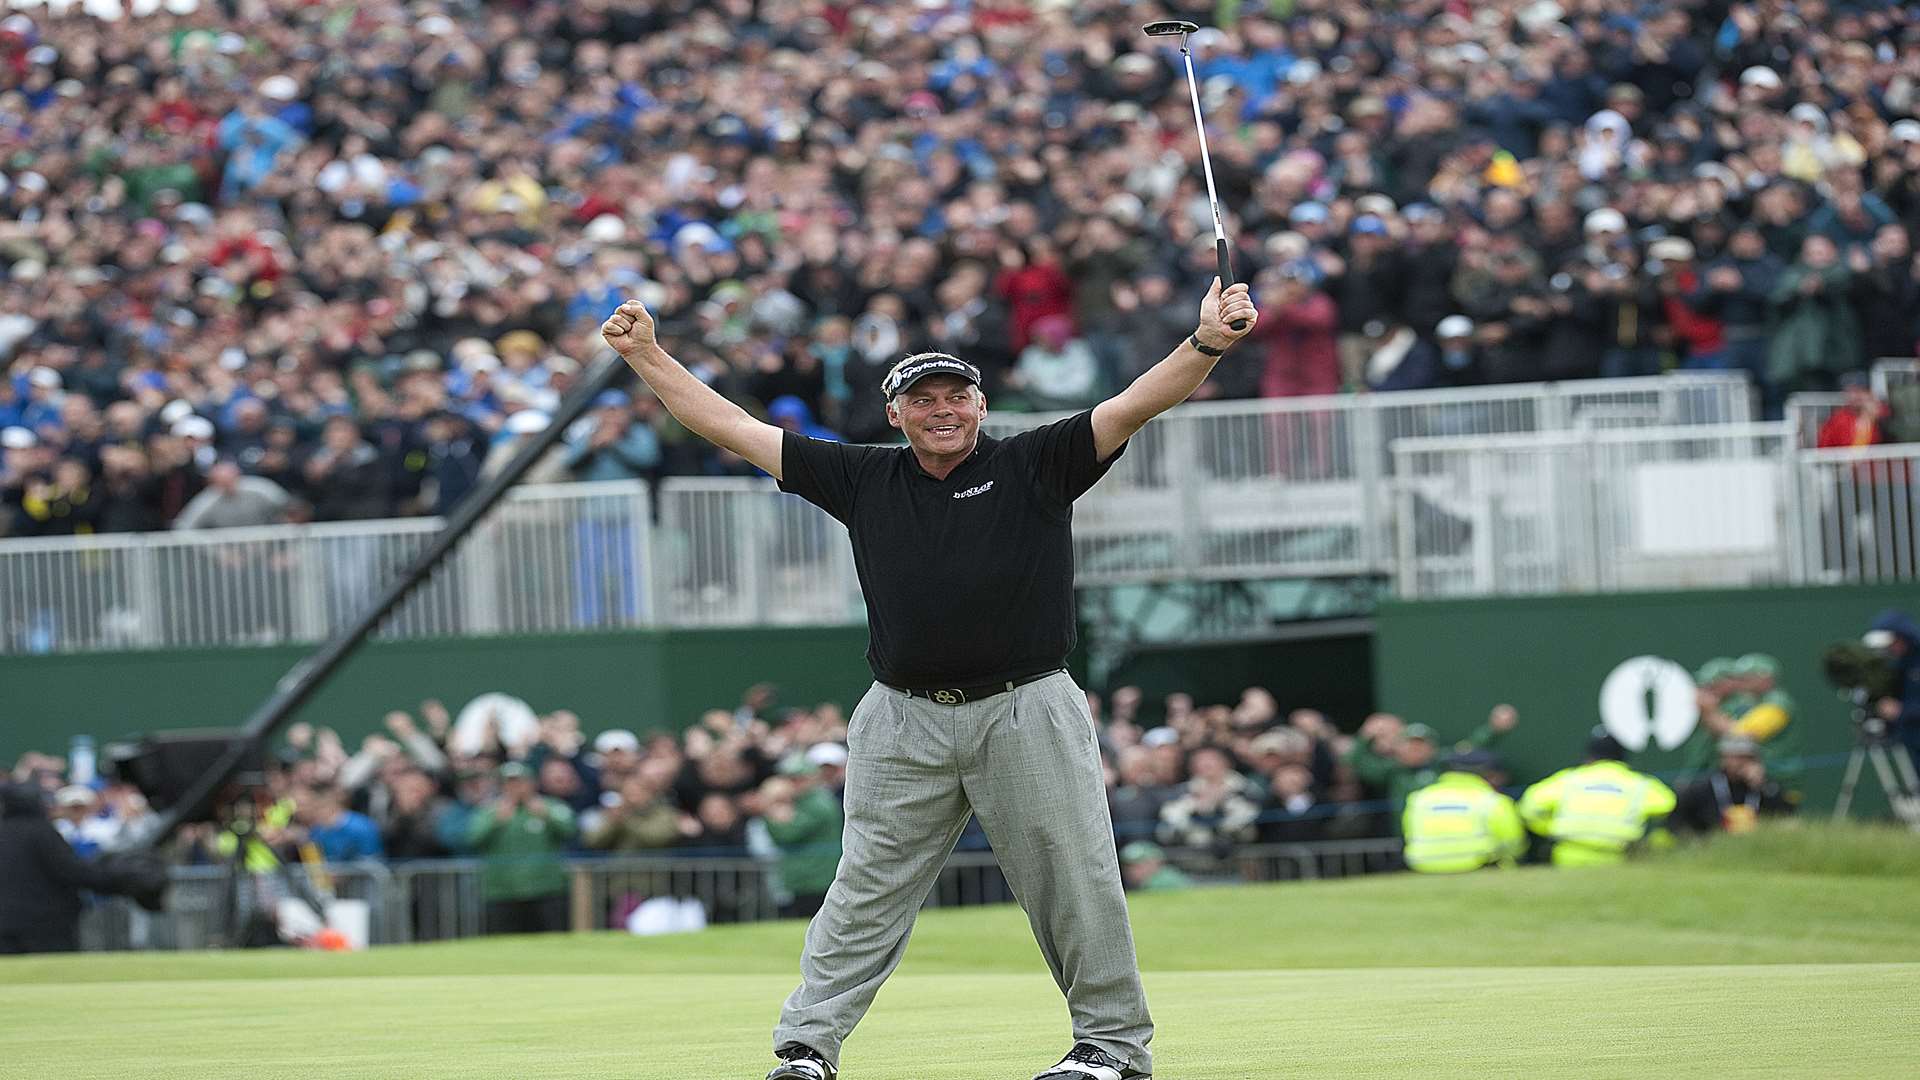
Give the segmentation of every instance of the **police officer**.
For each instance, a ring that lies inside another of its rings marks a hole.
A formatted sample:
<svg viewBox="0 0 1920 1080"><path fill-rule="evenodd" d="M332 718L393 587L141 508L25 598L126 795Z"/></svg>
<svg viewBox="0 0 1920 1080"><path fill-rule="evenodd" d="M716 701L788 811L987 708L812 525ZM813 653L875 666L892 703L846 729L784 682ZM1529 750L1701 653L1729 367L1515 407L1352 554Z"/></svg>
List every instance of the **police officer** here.
<svg viewBox="0 0 1920 1080"><path fill-rule="evenodd" d="M1526 848L1525 831L1512 799L1495 789L1485 776L1497 765L1493 754L1483 750L1467 750L1450 754L1438 779L1408 796L1403 814L1404 856L1409 868L1421 873L1459 873L1495 866L1510 866Z"/></svg>
<svg viewBox="0 0 1920 1080"><path fill-rule="evenodd" d="M1647 837L1652 822L1663 818L1675 808L1675 794L1664 782L1637 772L1625 764L1625 749L1602 728L1595 728L1589 739L1586 763L1560 771L1526 789L1518 807L1528 829L1552 841L1551 861L1557 866L1605 865L1622 862L1630 849Z"/></svg>
<svg viewBox="0 0 1920 1080"><path fill-rule="evenodd" d="M1253 329L1257 315L1244 283L1223 290L1217 280L1201 304L1197 329L1125 390L1089 411L997 441L978 431L987 406L978 367L948 353L922 353L902 359L881 382L888 422L907 437L905 449L825 442L764 424L718 394L661 349L645 306L628 300L604 323L603 335L686 428L758 466L847 526L869 616L872 684L849 719L844 852L834 881L808 930L800 986L787 1000L773 1040L779 1063L768 1080L833 1080L841 1047L903 954L914 919L970 814L978 815L1068 1004L1075 1045L1035 1080L1125 1080L1150 1076L1152 1027L1137 969L1093 722L1083 692L1063 669L1075 639L1071 518L1073 502L1105 473L1134 431L1199 388L1225 350Z"/></svg>

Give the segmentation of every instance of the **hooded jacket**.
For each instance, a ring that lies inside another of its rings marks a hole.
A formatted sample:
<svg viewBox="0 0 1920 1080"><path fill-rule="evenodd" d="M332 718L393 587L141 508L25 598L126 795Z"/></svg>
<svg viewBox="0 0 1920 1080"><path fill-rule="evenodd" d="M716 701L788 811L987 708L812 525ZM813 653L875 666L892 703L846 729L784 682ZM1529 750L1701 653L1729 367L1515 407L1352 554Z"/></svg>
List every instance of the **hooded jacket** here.
<svg viewBox="0 0 1920 1080"><path fill-rule="evenodd" d="M37 935L76 930L81 907L80 890L117 891L113 874L99 866L81 860L48 820L35 789L6 783L0 786L0 867L6 868L0 879L0 934Z"/></svg>

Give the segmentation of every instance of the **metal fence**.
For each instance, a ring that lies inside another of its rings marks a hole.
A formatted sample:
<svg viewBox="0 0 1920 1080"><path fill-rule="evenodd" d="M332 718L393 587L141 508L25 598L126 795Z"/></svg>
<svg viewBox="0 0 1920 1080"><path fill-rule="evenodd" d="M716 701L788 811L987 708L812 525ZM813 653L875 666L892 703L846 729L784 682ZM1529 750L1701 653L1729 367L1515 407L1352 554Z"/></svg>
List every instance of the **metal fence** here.
<svg viewBox="0 0 1920 1080"><path fill-rule="evenodd" d="M1920 446L1910 445L1804 451L1796 455L1793 493L1798 525L1799 580L1814 583L1920 581Z"/></svg>
<svg viewBox="0 0 1920 1080"><path fill-rule="evenodd" d="M664 897L697 904L708 923L755 922L779 918L782 898L776 862L743 856L637 855L573 860L568 867L568 927L575 931L622 929L642 902ZM470 938L486 934L485 862L473 858L393 864L357 863L324 867L329 896L364 901L369 910L368 941L376 945ZM164 913L150 915L118 897L97 902L82 915L82 946L89 950L186 950L233 945L232 924L239 890L262 890L261 881L234 877L222 867L182 867L172 870L173 884ZM1400 869L1400 842L1396 837L1296 844L1242 846L1227 855L1172 849L1169 856L1204 883L1267 882L1338 878ZM1012 892L991 851L956 851L951 855L927 898L926 907L957 907L1014 902ZM269 884L266 893L285 892Z"/></svg>
<svg viewBox="0 0 1920 1080"><path fill-rule="evenodd" d="M1568 432L1472 439L1408 439L1396 443L1397 475L1394 486L1399 518L1398 590L1406 597L1601 591L1752 584L1790 580L1796 565L1795 530L1789 527L1793 486L1787 464L1791 434L1786 423Z"/></svg>

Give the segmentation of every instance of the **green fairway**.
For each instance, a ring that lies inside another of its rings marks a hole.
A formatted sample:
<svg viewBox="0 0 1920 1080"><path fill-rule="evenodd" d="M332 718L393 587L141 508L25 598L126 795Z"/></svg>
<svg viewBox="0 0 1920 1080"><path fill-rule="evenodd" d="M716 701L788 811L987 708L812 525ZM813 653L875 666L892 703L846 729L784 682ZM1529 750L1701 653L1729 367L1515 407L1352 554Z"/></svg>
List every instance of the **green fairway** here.
<svg viewBox="0 0 1920 1080"><path fill-rule="evenodd" d="M1157 1023L1157 1075L1165 1080L1283 1076L1778 1076L1899 1077L1920 1075L1911 1031L1920 983L1920 923L1909 866L1833 866L1834 845L1820 844L1827 866L1728 865L1724 854L1596 872L1527 871L1436 880L1402 876L1306 885L1229 888L1135 898L1134 917ZM349 956L289 953L94 956L0 961L0 1077L389 1080L760 1077L769 1064L768 1031L794 976L803 926L789 922L651 940L604 934L393 948ZM1022 1080L1067 1047L1066 1013L1015 908L928 913L903 965L843 1054L848 1080Z"/></svg>

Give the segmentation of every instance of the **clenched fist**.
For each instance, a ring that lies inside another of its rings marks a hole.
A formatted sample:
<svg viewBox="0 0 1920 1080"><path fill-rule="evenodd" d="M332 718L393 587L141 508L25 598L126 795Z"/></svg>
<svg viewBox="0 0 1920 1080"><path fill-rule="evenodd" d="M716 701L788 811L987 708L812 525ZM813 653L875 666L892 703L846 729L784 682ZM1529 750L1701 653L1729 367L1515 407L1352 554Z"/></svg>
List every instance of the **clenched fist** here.
<svg viewBox="0 0 1920 1080"><path fill-rule="evenodd" d="M1201 306L1199 326L1195 333L1197 340L1210 348L1226 349L1251 332L1257 322L1258 316L1246 283L1237 283L1223 291L1217 276ZM1238 330L1233 327L1235 323L1240 323Z"/></svg>
<svg viewBox="0 0 1920 1080"><path fill-rule="evenodd" d="M655 344L655 321L640 300L629 299L620 305L602 326L602 334L607 343L623 357L630 357L639 350Z"/></svg>

